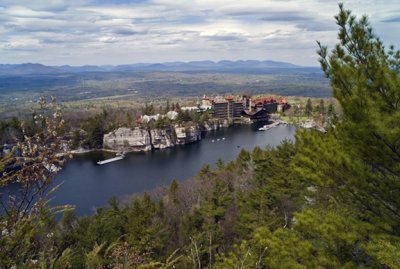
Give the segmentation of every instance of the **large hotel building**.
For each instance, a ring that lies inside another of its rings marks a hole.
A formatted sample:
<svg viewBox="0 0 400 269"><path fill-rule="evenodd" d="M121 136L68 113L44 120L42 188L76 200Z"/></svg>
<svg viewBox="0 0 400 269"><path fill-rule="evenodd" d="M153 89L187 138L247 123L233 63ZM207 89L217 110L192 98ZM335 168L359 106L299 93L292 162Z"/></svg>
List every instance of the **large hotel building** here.
<svg viewBox="0 0 400 269"><path fill-rule="evenodd" d="M211 107L213 115L215 118L232 120L244 117L249 119L251 121L264 120L268 119L268 114L284 111L288 106L287 100L284 98L275 98L271 97L265 98L252 98L246 95L243 95L238 97L230 96L218 96L214 98L210 98L206 96L203 96L202 101L202 107Z"/></svg>

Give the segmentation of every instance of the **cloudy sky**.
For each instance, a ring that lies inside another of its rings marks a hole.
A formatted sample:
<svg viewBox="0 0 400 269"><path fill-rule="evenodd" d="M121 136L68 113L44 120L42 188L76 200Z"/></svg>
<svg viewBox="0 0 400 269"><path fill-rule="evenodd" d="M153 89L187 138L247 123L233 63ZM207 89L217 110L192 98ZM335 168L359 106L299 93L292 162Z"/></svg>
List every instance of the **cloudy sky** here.
<svg viewBox="0 0 400 269"><path fill-rule="evenodd" d="M0 63L13 63L36 62L49 65L124 64L143 62L187 61L198 60L245 60L249 59L286 61L301 65L318 66L315 40L319 40L324 44L332 46L336 40L337 27L334 22L333 16L337 13L337 1L329 0L165 0L0 0ZM398 0L354 0L344 1L345 7L352 10L357 15L367 14L379 36L388 44L400 45L400 4Z"/></svg>

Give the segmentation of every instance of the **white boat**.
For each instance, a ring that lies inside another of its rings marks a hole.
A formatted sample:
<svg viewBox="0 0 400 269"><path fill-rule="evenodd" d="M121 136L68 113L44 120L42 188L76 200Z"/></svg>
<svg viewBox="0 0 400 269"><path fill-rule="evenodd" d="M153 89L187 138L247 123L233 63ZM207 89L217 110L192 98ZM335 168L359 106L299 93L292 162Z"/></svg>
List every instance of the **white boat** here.
<svg viewBox="0 0 400 269"><path fill-rule="evenodd" d="M112 158L101 161L98 161L97 164L101 165L109 163L116 161L121 160L125 158L125 156L122 152L120 155L119 153L119 156Z"/></svg>
<svg viewBox="0 0 400 269"><path fill-rule="evenodd" d="M265 125L261 127L257 130L263 131L270 130L268 129L273 128L268 125Z"/></svg>
<svg viewBox="0 0 400 269"><path fill-rule="evenodd" d="M220 139L217 139L217 141L220 141Z"/></svg>
<svg viewBox="0 0 400 269"><path fill-rule="evenodd" d="M223 137L222 140L225 140L225 137Z"/></svg>
<svg viewBox="0 0 400 269"><path fill-rule="evenodd" d="M213 143L216 141L214 140L210 141Z"/></svg>
<svg viewBox="0 0 400 269"><path fill-rule="evenodd" d="M265 125L259 128L260 131L265 131L277 126L281 124L281 122L279 121L275 121L268 125Z"/></svg>

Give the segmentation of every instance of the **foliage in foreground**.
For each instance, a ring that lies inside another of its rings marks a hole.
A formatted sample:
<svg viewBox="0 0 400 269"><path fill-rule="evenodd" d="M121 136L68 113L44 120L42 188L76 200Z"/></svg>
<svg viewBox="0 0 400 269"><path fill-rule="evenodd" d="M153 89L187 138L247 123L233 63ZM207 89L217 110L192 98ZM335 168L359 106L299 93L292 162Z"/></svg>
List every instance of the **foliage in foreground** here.
<svg viewBox="0 0 400 269"><path fill-rule="evenodd" d="M67 210L59 223L54 222L53 216L44 205L14 221L12 228L7 214L1 216L0 267L47 268L283 268L400 268L400 262L400 139L400 105L400 53L391 49L387 51L373 34L366 19L357 20L341 6L336 20L340 28L339 35L340 42L329 55L325 47L320 46L320 59L323 70L330 79L334 95L341 105L343 113L326 134L302 130L297 132L295 144L285 141L277 148L255 149L251 152L242 151L235 161L225 164L219 161L214 171L204 165L194 180L178 185L174 180L164 193L152 197L148 194L137 197L127 204L119 205L116 199L111 199L107 208L98 209L93 216L77 218Z"/></svg>

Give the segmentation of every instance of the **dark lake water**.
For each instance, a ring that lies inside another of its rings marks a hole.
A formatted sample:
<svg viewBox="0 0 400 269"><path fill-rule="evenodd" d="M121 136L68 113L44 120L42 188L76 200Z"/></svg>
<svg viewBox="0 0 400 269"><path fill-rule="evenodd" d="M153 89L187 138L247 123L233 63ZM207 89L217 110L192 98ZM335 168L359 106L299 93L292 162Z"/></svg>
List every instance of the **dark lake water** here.
<svg viewBox="0 0 400 269"><path fill-rule="evenodd" d="M111 154L102 152L93 152L76 156L65 165L56 178L56 183L63 182L61 186L53 195L52 205L72 204L76 206L76 215L90 214L97 207L104 206L109 199L113 196L121 197L125 195L143 192L163 185L167 185L174 179L182 181L194 176L202 165L206 163L214 167L216 162L219 158L225 161L234 160L242 148L251 150L256 146L263 147L267 145L276 146L285 138L292 139L295 132L295 127L283 125L266 131L258 131L259 125L245 126L241 125L207 133L201 142L173 148L142 153L129 153L124 160L98 166L97 161L115 156Z"/></svg>

